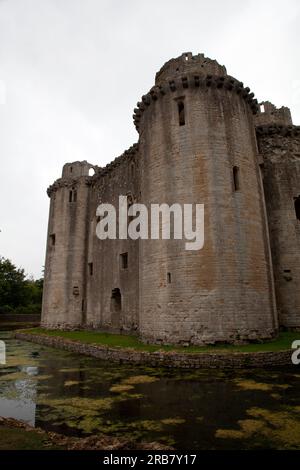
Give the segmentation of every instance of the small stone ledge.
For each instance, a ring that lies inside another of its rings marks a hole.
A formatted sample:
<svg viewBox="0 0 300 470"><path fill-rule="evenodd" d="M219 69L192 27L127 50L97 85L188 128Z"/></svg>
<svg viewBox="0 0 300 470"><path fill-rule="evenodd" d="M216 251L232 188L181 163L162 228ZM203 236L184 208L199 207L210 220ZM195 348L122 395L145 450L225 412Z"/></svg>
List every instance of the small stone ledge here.
<svg viewBox="0 0 300 470"><path fill-rule="evenodd" d="M63 338L44 335L34 334L19 331L14 334L17 339L33 342L42 345L61 349L101 359L118 363L134 364L172 368L194 369L203 368L259 368L285 366L291 365L291 350L272 352L255 352L251 353L245 352L225 352L182 353L175 351L170 352L162 351L152 352L142 351L126 348L115 348L103 345L89 344Z"/></svg>

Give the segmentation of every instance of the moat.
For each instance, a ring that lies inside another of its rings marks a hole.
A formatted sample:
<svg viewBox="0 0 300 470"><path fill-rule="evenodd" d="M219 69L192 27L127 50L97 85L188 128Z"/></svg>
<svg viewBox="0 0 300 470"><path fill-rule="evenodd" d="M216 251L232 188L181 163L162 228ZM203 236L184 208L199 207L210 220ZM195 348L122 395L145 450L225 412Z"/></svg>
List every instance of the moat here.
<svg viewBox="0 0 300 470"><path fill-rule="evenodd" d="M84 436L100 433L114 436L146 441L155 441L181 449L252 449L257 448L272 449L300 449L300 368L296 366L283 369L257 370L203 370L189 371L113 364L96 359L13 339L13 333L0 331L0 339L5 340L7 351L7 365L0 365L0 416L15 418L46 430L72 436Z"/></svg>

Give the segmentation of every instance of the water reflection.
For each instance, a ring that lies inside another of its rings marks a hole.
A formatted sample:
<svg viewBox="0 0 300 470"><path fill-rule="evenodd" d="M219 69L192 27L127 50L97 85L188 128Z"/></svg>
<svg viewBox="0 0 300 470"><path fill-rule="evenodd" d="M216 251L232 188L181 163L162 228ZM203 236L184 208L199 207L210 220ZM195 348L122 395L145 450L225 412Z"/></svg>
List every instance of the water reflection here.
<svg viewBox="0 0 300 470"><path fill-rule="evenodd" d="M7 333L0 332L1 339L5 339L7 347L7 364L0 367L0 415L20 419L48 430L79 436L102 432L113 435L146 440L155 440L181 448L211 449L266 448L300 448L300 370L295 366L285 370L197 371L162 370L157 368L139 367L125 365L121 366L70 353L15 340Z"/></svg>

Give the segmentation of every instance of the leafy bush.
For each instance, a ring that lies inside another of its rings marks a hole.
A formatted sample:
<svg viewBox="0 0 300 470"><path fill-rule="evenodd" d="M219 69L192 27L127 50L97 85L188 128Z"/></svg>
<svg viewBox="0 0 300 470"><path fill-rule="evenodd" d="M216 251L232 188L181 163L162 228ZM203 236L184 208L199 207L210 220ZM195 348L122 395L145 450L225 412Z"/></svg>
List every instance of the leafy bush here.
<svg viewBox="0 0 300 470"><path fill-rule="evenodd" d="M10 260L0 257L0 313L40 313L41 309L43 285L43 279L35 280L31 278L26 278L24 270L15 266Z"/></svg>

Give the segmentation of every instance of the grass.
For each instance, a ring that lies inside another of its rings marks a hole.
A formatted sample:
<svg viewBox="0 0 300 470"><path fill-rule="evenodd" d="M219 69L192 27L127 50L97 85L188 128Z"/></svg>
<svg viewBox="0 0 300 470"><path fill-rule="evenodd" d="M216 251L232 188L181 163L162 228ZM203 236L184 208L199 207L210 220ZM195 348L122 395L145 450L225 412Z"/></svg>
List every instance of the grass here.
<svg viewBox="0 0 300 470"><path fill-rule="evenodd" d="M21 428L14 428L10 426L0 424L0 451L5 450L59 450L64 448L58 445L54 445L48 438L47 440L47 435L34 430L29 431L25 429Z"/></svg>
<svg viewBox="0 0 300 470"><path fill-rule="evenodd" d="M187 353L216 352L248 352L279 351L291 349L291 345L294 340L300 339L300 332L281 332L276 339L262 343L255 343L240 345L221 344L209 346L195 346L183 347L171 345L162 345L144 344L136 336L112 334L96 331L69 331L47 330L39 328L22 330L22 332L33 334L41 334L49 336L60 337L84 343L100 345L117 348L130 348L141 351L155 352L156 351L177 351Z"/></svg>

